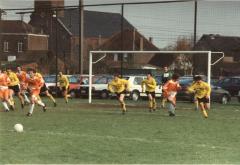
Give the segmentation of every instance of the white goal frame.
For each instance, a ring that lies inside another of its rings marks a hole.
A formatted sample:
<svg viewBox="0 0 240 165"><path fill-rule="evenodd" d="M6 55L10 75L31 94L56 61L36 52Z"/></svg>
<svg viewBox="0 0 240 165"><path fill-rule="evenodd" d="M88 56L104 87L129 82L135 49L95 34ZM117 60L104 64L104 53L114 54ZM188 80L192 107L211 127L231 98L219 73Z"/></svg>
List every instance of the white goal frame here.
<svg viewBox="0 0 240 165"><path fill-rule="evenodd" d="M222 52L203 51L90 51L89 54L89 104L93 103L92 102L92 77L93 67L92 69L93 64L94 64L100 61L106 57L108 53L109 54L119 54L132 53L136 55L145 53L154 54L162 54L160 53L169 54L207 54L207 81L210 85L211 83L211 66L214 65L224 58L224 53ZM213 52L215 54L222 54L222 56L217 60L213 63L212 62L212 56ZM95 54L103 54L103 56L96 61L94 62L92 61L94 53Z"/></svg>

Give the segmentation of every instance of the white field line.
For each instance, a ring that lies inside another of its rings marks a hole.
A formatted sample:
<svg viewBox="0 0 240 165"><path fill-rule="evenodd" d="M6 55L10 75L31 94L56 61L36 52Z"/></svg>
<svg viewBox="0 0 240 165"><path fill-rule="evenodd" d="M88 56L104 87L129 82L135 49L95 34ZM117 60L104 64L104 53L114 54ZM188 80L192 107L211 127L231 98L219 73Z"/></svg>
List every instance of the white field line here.
<svg viewBox="0 0 240 165"><path fill-rule="evenodd" d="M78 137L90 137L95 139L99 139L99 138L103 139L112 140L129 141L141 142L146 143L154 143L161 144L166 142L166 138L163 139L165 140L155 140L157 139L151 140L143 138L137 138L139 137L134 138L128 137L120 137L108 135L104 136L98 135L85 134L71 133L55 132L49 131L44 132L32 131L28 131L26 132L22 132L25 133L46 135L57 136L62 136L67 137L71 136ZM217 146L211 146L204 144L188 144L186 145L198 147L201 148L218 149L225 149L232 150L232 148L231 147ZM173 142L175 141L170 141L176 145L185 145L187 144L185 143L180 143L179 141ZM13 132L15 132L12 130L4 130L4 131ZM3 131L3 130L4 129L0 129L0 131Z"/></svg>

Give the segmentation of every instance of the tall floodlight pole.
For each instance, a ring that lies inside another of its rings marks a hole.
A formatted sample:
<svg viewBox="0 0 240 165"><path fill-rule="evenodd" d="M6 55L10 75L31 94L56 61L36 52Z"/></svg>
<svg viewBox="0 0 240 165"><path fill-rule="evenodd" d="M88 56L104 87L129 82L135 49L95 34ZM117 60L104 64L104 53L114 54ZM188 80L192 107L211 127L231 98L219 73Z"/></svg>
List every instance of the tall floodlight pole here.
<svg viewBox="0 0 240 165"><path fill-rule="evenodd" d="M194 44L193 42L194 46L196 45L197 35L196 37L197 33L197 0L195 0L194 5L195 9L194 10L194 42L193 40Z"/></svg>
<svg viewBox="0 0 240 165"><path fill-rule="evenodd" d="M84 40L83 41L84 37L84 32L83 34L84 28L84 15L83 0L79 0L79 60L78 73L83 74L83 48L84 48L83 44Z"/></svg>

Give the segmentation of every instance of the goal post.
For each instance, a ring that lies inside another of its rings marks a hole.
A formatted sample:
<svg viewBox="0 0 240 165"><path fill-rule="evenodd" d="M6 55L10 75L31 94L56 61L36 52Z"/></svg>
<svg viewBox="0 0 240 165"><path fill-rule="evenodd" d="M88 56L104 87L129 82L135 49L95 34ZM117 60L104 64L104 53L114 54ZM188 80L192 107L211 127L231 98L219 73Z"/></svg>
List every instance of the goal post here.
<svg viewBox="0 0 240 165"><path fill-rule="evenodd" d="M130 53L136 55L147 53L156 54L207 54L207 81L210 85L211 83L211 66L215 64L221 60L224 56L224 53L222 52L203 51L90 51L89 54L89 103L92 103L92 82L93 68L93 64L94 64L100 61L106 57L108 53L109 54L121 54ZM221 53L222 55L222 57L212 64L212 53ZM94 62L93 61L93 56L97 54L101 54L104 55Z"/></svg>

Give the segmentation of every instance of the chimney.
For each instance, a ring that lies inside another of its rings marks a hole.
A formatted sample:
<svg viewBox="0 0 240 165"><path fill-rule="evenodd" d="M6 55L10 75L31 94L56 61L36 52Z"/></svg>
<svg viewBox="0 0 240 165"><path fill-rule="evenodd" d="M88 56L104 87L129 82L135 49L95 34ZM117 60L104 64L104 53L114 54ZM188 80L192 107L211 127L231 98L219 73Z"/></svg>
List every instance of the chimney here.
<svg viewBox="0 0 240 165"><path fill-rule="evenodd" d="M152 43L153 43L153 38L151 37L149 37L149 42Z"/></svg>

